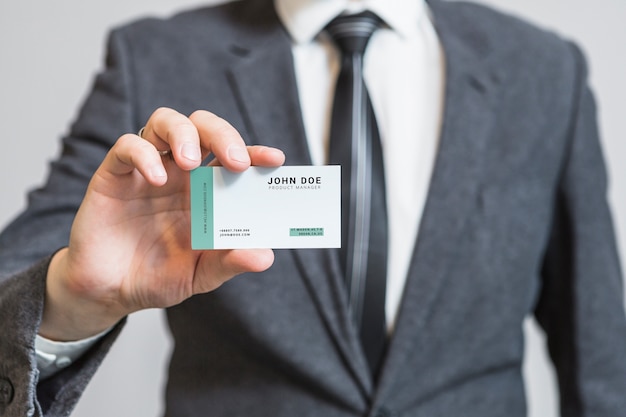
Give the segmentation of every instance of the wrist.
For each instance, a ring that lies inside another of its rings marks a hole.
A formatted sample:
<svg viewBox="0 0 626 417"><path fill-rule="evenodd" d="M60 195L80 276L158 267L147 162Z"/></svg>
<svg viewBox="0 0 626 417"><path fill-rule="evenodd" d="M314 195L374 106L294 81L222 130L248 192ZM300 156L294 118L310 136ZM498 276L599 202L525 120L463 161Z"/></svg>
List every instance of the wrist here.
<svg viewBox="0 0 626 417"><path fill-rule="evenodd" d="M71 279L68 266L68 248L56 252L49 265L46 284L46 293L42 318L38 334L48 339L56 341L73 341L89 338L111 328L127 314L121 312L110 303L105 302L106 297L99 297L94 294L94 289L82 284L80 280Z"/></svg>

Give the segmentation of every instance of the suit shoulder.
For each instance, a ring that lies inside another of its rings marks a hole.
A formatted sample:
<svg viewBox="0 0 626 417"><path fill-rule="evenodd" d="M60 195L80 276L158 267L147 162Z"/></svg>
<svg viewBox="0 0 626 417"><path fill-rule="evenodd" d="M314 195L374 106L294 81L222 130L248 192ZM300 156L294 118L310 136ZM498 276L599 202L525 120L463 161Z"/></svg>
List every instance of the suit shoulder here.
<svg viewBox="0 0 626 417"><path fill-rule="evenodd" d="M268 0L239 0L216 5L185 10L164 18L146 17L119 26L113 30L133 40L152 37L157 38L186 39L190 40L194 38L212 39L216 42L222 39L226 39L234 33L244 31L249 27L262 24L275 18L275 12Z"/></svg>

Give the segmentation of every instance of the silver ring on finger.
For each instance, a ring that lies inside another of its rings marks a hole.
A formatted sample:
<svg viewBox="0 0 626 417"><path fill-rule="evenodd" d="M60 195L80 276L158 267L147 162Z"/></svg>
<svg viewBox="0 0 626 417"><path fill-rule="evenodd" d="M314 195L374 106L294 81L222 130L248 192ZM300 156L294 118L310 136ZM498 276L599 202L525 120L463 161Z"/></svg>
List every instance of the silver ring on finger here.
<svg viewBox="0 0 626 417"><path fill-rule="evenodd" d="M171 149L166 149L168 150L158 150L159 155L163 158L168 157L169 159L173 159L173 155ZM146 140L143 136L143 134L145 130L145 126L144 126L138 131L137 136L138 136L143 139Z"/></svg>

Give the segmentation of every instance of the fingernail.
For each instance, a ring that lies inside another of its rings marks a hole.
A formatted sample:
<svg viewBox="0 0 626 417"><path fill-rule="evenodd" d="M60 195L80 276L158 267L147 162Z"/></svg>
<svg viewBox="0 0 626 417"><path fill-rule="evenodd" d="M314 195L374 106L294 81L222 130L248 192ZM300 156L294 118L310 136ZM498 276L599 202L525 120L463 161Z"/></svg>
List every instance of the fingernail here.
<svg viewBox="0 0 626 417"><path fill-rule="evenodd" d="M182 145L181 150L181 155L185 158L191 161L195 162L199 160L201 156L200 153L198 146L190 143L187 143Z"/></svg>
<svg viewBox="0 0 626 417"><path fill-rule="evenodd" d="M152 173L153 177L158 178L166 177L166 175L167 175L165 170L164 167L160 166L156 166L151 169L151 175Z"/></svg>
<svg viewBox="0 0 626 417"><path fill-rule="evenodd" d="M228 154L229 158L235 161L239 162L246 163L250 162L250 158L247 149L243 147L236 145L231 145L228 150Z"/></svg>
<svg viewBox="0 0 626 417"><path fill-rule="evenodd" d="M261 150L264 153L272 153L278 156L284 156L284 152L282 150L275 148L271 147L267 147Z"/></svg>

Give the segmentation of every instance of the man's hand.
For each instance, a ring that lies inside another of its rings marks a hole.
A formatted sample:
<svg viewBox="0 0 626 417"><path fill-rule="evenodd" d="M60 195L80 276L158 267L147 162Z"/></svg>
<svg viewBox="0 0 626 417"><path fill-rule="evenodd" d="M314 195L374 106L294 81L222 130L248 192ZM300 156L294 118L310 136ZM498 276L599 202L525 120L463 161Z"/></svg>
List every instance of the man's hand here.
<svg viewBox="0 0 626 417"><path fill-rule="evenodd" d="M195 294L211 291L239 273L263 271L271 266L274 258L271 250L192 251L190 245L189 170L197 167L211 153L215 158L213 162L235 172L245 171L250 165L277 166L284 164L284 155L280 150L266 147L246 147L238 132L227 122L208 112L198 110L188 118L170 109L159 109L152 115L143 131L142 137L130 134L122 136L111 149L93 177L73 224L69 246L54 255L48 272L47 293L40 334L51 339L64 341L84 338L109 328L129 313L142 309L175 305ZM170 150L173 158L160 156L159 151Z"/></svg>

